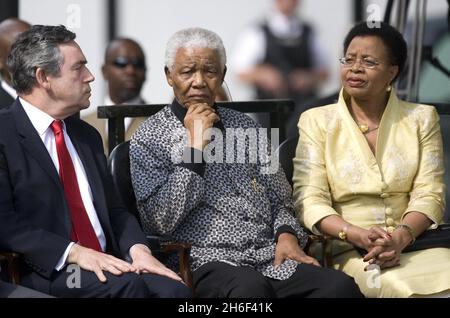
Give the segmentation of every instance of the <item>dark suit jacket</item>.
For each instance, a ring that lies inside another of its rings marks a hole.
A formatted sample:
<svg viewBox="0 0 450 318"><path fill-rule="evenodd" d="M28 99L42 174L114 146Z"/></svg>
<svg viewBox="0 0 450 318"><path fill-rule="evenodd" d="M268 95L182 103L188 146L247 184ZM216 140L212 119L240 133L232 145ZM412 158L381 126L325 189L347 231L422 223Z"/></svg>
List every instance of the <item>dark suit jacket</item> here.
<svg viewBox="0 0 450 318"><path fill-rule="evenodd" d="M8 107L10 105L14 102L14 98L7 93L0 84L0 109ZM1 84L1 79L0 82Z"/></svg>
<svg viewBox="0 0 450 318"><path fill-rule="evenodd" d="M19 101L17 99L11 107L0 111L0 248L6 249L22 254L25 260L23 278L24 285L41 290L47 290L55 272L54 268L70 242L70 234L71 230L70 215L58 174L49 154ZM106 238L107 252L121 258L125 256L131 246L137 243L146 244L146 240L136 220L119 201L107 170L101 137L95 129L79 119L72 117L65 120L67 131L82 162L90 185L96 210Z"/></svg>

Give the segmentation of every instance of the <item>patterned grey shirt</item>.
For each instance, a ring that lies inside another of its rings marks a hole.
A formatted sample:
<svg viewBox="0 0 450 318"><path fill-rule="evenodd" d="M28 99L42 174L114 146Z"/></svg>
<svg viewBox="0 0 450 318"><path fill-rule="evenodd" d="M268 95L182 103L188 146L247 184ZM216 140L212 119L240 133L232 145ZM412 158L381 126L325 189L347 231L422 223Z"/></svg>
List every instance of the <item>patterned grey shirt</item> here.
<svg viewBox="0 0 450 318"><path fill-rule="evenodd" d="M291 189L281 168L272 174L261 173L262 162L249 163L248 156L245 163L222 163L190 164L204 167L199 171L181 163L186 143L186 131L179 116L175 115L172 109L180 106L175 102L146 121L135 133L131 141L130 150L131 175L138 208L144 229L147 234L169 235L178 241L192 243L191 258L191 267L194 271L207 262L219 261L238 266L250 266L268 277L282 280L292 276L298 264L294 261L288 259L276 270L273 265L276 235L288 228L288 232L295 233L302 248L306 244L307 235L293 216L293 205L291 197ZM219 107L217 111L226 134L230 128L257 128L256 124L244 114L228 109ZM227 154L226 149L227 143L223 141L223 155ZM237 155L238 147L234 147L234 155Z"/></svg>

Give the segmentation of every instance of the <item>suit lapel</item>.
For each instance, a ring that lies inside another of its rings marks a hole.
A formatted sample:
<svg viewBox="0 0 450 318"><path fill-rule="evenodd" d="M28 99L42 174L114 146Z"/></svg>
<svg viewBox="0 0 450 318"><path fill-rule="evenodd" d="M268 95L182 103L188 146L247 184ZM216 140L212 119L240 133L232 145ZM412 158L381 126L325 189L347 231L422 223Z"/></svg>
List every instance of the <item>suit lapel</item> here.
<svg viewBox="0 0 450 318"><path fill-rule="evenodd" d="M61 189L61 185L58 173L50 156L46 148L25 112L22 106L17 99L12 106L12 112L18 132L21 137L20 141L26 151L30 154L49 176L52 181Z"/></svg>

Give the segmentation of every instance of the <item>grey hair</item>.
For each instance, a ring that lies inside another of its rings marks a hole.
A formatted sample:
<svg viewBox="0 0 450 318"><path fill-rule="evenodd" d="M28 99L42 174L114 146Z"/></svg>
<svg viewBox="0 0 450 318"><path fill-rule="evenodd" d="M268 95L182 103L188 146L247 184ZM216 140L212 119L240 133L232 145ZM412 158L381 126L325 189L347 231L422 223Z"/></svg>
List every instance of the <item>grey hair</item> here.
<svg viewBox="0 0 450 318"><path fill-rule="evenodd" d="M188 28L179 31L172 35L168 41L166 46L165 59L165 66L172 70L177 52L180 48L208 48L214 50L218 53L222 70L225 68L226 62L226 52L221 38L214 32L201 28Z"/></svg>
<svg viewBox="0 0 450 318"><path fill-rule="evenodd" d="M11 48L11 52L7 60L7 65L12 77L12 85L18 94L26 94L30 93L33 87L37 83L35 74L37 68L43 69L47 74L56 76L60 74L60 68L63 63L63 57L60 52L58 45L70 42L74 40L76 35L61 25L57 26L34 25L27 31L21 34Z"/></svg>

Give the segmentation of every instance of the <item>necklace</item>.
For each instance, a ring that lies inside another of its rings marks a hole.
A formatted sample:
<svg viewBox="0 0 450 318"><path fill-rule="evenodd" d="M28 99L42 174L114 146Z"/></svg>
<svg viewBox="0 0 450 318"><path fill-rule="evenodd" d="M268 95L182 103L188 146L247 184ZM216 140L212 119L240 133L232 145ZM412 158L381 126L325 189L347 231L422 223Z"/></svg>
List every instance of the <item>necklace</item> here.
<svg viewBox="0 0 450 318"><path fill-rule="evenodd" d="M368 124L364 123L360 123L357 119L356 115L354 113L352 108L350 107L349 106L349 110L352 117L355 122L362 133L365 135L369 133L378 129L379 128L379 124L374 126L371 128ZM382 113L377 117L380 118L382 114Z"/></svg>
<svg viewBox="0 0 450 318"><path fill-rule="evenodd" d="M358 123L357 124L360 130L363 134L367 134L378 129L379 127L379 125L377 125L371 128L366 124L362 124Z"/></svg>

